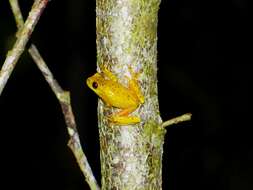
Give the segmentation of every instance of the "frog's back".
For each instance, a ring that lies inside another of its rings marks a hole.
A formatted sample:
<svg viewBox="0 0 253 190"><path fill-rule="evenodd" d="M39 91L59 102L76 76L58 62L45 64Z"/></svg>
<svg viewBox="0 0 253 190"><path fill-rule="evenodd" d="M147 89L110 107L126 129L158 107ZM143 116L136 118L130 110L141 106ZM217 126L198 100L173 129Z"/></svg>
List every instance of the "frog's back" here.
<svg viewBox="0 0 253 190"><path fill-rule="evenodd" d="M111 82L110 85L107 85L105 90L106 92L103 98L102 99L109 105L114 107L121 108L137 107L138 105L138 100L136 96L127 88L122 85L118 85L120 84L116 82Z"/></svg>

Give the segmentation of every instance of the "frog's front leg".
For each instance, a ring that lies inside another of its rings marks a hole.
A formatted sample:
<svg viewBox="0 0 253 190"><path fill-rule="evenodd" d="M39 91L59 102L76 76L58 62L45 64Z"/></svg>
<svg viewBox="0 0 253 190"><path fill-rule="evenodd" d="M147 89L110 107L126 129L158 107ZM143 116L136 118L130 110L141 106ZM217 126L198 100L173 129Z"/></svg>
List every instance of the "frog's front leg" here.
<svg viewBox="0 0 253 190"><path fill-rule="evenodd" d="M105 76L111 80L113 81L117 81L117 77L110 71L105 67L102 65L100 67L102 74L104 74L104 76Z"/></svg>
<svg viewBox="0 0 253 190"><path fill-rule="evenodd" d="M116 124L123 125L127 125L139 123L141 121L139 117L135 116L130 116L128 115L136 109L136 107L131 107L133 108L128 108L124 109L117 113L108 117L109 121Z"/></svg>

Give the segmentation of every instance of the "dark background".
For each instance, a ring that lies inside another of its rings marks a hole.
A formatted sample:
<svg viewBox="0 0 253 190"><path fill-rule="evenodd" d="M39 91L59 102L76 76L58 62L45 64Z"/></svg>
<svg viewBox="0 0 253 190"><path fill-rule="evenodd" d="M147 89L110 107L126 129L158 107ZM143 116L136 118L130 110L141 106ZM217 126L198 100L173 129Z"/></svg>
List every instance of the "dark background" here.
<svg viewBox="0 0 253 190"><path fill-rule="evenodd" d="M159 14L158 41L158 60L159 96L161 115L164 120L189 112L193 113L192 121L179 124L168 129L164 146L163 169L163 182L164 190L183 190L187 189L212 190L253 190L253 151L251 130L252 126L252 72L251 68L252 22L249 18L248 0L215 0L211 1L191 0L162 0ZM27 53L23 53L0 98L0 140L1 160L0 165L1 181L1 189L23 188L41 190L48 189L75 190L88 188L71 152L66 145L68 140L66 128L60 107L54 95L38 69ZM56 78L64 89L71 91L73 107L83 146L97 179L100 179L98 128L96 124L96 109L97 97L85 84L85 79L96 71L95 0L82 1L52 0L43 14L32 36L32 40L37 46ZM15 39L15 22L7 0L1 0L0 5L0 63L4 63L5 55L12 46ZM20 1L23 14L27 16L33 1Z"/></svg>

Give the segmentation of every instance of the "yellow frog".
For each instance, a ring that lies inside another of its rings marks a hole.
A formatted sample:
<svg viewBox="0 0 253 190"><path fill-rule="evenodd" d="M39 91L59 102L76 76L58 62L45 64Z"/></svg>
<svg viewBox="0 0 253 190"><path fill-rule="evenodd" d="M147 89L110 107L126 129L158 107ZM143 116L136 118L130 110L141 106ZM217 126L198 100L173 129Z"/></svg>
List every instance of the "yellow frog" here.
<svg viewBox="0 0 253 190"><path fill-rule="evenodd" d="M128 82L128 88L119 83L116 76L111 72L107 69L102 67L101 69L101 73L96 73L92 76L87 79L87 84L103 101L107 106L123 109L112 116L111 114L108 118L110 121L116 124L120 124L124 125L131 124L135 124L140 122L140 118L136 116L130 116L128 115L137 109L140 105L144 103L144 97L138 85L137 78L138 74L134 73L129 69L132 77L131 79L127 78Z"/></svg>

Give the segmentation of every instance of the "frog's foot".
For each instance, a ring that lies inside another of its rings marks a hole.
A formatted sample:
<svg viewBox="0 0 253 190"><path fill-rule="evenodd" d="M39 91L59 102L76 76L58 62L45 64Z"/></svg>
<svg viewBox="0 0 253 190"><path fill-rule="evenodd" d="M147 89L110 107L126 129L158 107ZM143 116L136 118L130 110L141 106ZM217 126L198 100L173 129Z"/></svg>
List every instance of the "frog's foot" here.
<svg viewBox="0 0 253 190"><path fill-rule="evenodd" d="M139 117L133 116L119 116L115 115L117 116L112 116L108 117L109 121L116 124L121 125L130 125L139 123L141 121Z"/></svg>
<svg viewBox="0 0 253 190"><path fill-rule="evenodd" d="M130 108L124 109L114 115L109 116L108 118L110 122L121 125L127 125L139 123L141 121L139 117L134 116L130 116L128 115L136 109L136 107L132 107L134 108Z"/></svg>

